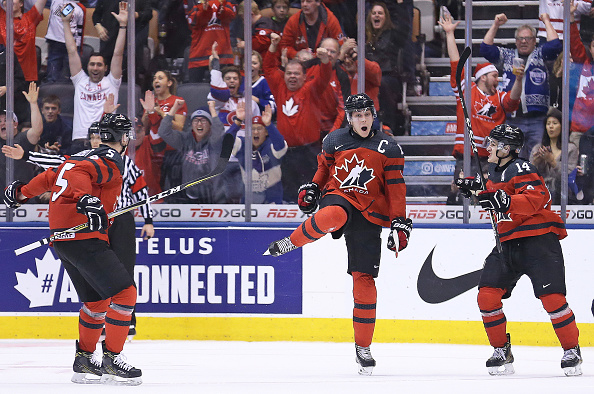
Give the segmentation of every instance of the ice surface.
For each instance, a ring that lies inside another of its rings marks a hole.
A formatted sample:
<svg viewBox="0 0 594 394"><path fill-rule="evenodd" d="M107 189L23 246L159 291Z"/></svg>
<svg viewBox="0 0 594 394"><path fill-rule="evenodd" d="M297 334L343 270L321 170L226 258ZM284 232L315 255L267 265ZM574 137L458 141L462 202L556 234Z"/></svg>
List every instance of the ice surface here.
<svg viewBox="0 0 594 394"><path fill-rule="evenodd" d="M584 375L579 377L565 377L560 367L561 348L513 346L516 375L494 377L488 375L484 362L492 353L491 347L466 345L373 343L370 348L378 364L371 377L358 376L353 343L287 342L160 341L135 340L125 345L124 351L130 363L143 370L143 385L136 387L107 387L100 385L78 385L70 382L74 352L74 340L0 340L0 393L58 393L62 394L123 393L276 393L296 393L305 394L320 393L343 394L347 393L368 394L393 393L481 393L594 393L594 369L589 366L594 357L594 349L582 348Z"/></svg>

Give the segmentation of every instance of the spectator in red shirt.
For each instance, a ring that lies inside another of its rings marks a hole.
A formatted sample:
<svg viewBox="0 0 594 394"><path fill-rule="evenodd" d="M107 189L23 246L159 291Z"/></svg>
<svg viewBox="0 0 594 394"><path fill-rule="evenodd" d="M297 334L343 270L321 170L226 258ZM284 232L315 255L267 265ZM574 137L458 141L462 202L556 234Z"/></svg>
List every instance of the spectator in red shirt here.
<svg viewBox="0 0 594 394"><path fill-rule="evenodd" d="M38 81L37 58L35 45L36 27L43 19L43 10L47 0L37 0L34 6L28 12L24 13L24 4L23 0L13 0L13 7L14 29L14 51L21 66L26 81ZM6 11L3 9L7 6L5 0L2 3L4 8L0 8L0 43L6 45Z"/></svg>
<svg viewBox="0 0 594 394"><path fill-rule="evenodd" d="M282 38L280 45L281 49L288 48L287 53L288 58L292 59L299 50L308 48L313 52L315 48L319 47L323 39L328 37L337 39L340 43L343 37L343 33L338 20L330 10L318 0L301 0L301 10L290 17L283 31Z"/></svg>
<svg viewBox="0 0 594 394"><path fill-rule="evenodd" d="M279 58L276 53L281 39L276 33L272 33L270 47L264 58L264 73L269 84L278 107L277 116L277 127L285 139L289 147L281 165L283 176L284 200L290 202L296 202L298 186L310 180L317 168L317 154L321 152L320 133L320 101L330 79L332 69L326 48L317 48L317 55L321 62L319 73L313 80L306 81L305 66L296 60L290 60L286 66L284 72L279 69Z"/></svg>
<svg viewBox="0 0 594 394"><path fill-rule="evenodd" d="M342 46L339 58L342 66L349 76L351 93L353 95L357 93L358 73L358 63L357 44L355 39L348 38ZM380 65L376 62L365 59L365 93L373 100L376 111L379 111L379 90L381 85L382 75L382 71Z"/></svg>
<svg viewBox="0 0 594 394"><path fill-rule="evenodd" d="M188 65L189 78L191 82L209 82L209 57L211 54L211 48L215 40L218 44L220 61L220 65L228 65L233 64L233 56L230 39L230 24L236 15L235 5L225 0L211 0L201 2L193 6L186 16L192 32L192 38Z"/></svg>

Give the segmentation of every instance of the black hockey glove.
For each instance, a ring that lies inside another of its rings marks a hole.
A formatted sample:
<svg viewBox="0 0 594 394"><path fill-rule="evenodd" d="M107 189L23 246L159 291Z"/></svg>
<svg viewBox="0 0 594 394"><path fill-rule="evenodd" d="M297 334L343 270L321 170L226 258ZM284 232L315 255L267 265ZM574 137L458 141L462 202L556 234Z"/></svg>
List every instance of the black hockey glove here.
<svg viewBox="0 0 594 394"><path fill-rule="evenodd" d="M480 204L482 208L487 209L494 210L498 212L505 213L509 210L511 200L509 195L505 191L501 189L495 190L489 189L478 194L478 199Z"/></svg>
<svg viewBox="0 0 594 394"><path fill-rule="evenodd" d="M28 198L19 201L17 197L20 192L20 189L26 184L20 181L16 180L7 186L4 190L4 201L5 205L9 208L17 208L19 207L28 200Z"/></svg>
<svg viewBox="0 0 594 394"><path fill-rule="evenodd" d="M413 226L411 218L396 217L398 218L393 219L391 223L391 231L388 237L387 247L391 250L397 252L401 251L407 247L411 231ZM398 244L396 244L394 236L394 231L397 231Z"/></svg>
<svg viewBox="0 0 594 394"><path fill-rule="evenodd" d="M482 189L481 181L476 179L476 177L467 177L465 178L459 178L455 180L455 184L459 189L462 195L467 198L471 197L473 193Z"/></svg>
<svg viewBox="0 0 594 394"><path fill-rule="evenodd" d="M88 219L88 228L92 231L100 231L106 229L108 225L108 219L107 214L100 199L89 194L87 194L79 199L76 206L77 212L86 215Z"/></svg>
<svg viewBox="0 0 594 394"><path fill-rule="evenodd" d="M298 191L298 205L301 211L307 214L311 214L317 209L318 205L318 201L321 195L319 187L316 183L310 182L312 183L307 183L301 186Z"/></svg>

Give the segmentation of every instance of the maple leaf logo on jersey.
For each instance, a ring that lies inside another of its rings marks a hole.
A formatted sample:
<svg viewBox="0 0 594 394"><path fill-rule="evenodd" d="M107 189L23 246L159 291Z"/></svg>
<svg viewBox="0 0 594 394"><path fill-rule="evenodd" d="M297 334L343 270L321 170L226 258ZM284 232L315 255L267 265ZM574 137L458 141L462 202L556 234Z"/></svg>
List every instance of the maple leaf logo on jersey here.
<svg viewBox="0 0 594 394"><path fill-rule="evenodd" d="M485 116L490 118L494 114L497 112L497 107L494 105L486 98L479 103L475 103L475 110L477 114L478 115Z"/></svg>
<svg viewBox="0 0 594 394"><path fill-rule="evenodd" d="M282 109L284 114L290 117L298 113L299 107L300 106L295 104L293 99L292 96L289 100L288 99L284 105L283 103Z"/></svg>
<svg viewBox="0 0 594 394"><path fill-rule="evenodd" d="M579 91L577 97L583 98L592 96L591 95L593 91L594 93L594 77L580 77L580 86Z"/></svg>
<svg viewBox="0 0 594 394"><path fill-rule="evenodd" d="M334 176L340 183L340 189L351 188L355 188L367 190L366 184L370 181L375 178L373 169L370 169L365 166L364 160L359 160L355 153L351 159L352 160L346 160L342 166L336 168Z"/></svg>
<svg viewBox="0 0 594 394"><path fill-rule="evenodd" d="M14 288L27 298L30 302L30 308L53 305L53 302L61 264L60 260L55 259L49 248L42 259L35 259L36 263L37 277L29 268L25 274L19 272L15 272L18 284Z"/></svg>
<svg viewBox="0 0 594 394"><path fill-rule="evenodd" d="M207 27L213 26L216 25L221 25L221 23L216 14L216 10L214 10L211 18L208 23Z"/></svg>

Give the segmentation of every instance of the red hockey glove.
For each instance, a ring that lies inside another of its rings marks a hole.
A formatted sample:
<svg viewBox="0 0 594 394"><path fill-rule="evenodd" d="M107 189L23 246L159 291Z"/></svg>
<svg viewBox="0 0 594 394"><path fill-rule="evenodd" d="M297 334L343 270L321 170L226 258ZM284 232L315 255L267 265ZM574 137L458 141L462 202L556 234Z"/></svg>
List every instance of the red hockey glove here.
<svg viewBox="0 0 594 394"><path fill-rule="evenodd" d="M301 186L298 191L298 204L301 211L307 214L311 214L317 209L318 205L318 199L320 198L321 194L319 187L316 183L310 182L312 183L307 183Z"/></svg>
<svg viewBox="0 0 594 394"><path fill-rule="evenodd" d="M387 248L393 251L398 252L406 248L408 244L410 233L412 230L412 220L408 218L398 217L393 219L391 223L391 231L388 237ZM396 230L398 239L398 244L396 244L394 237L394 232Z"/></svg>
<svg viewBox="0 0 594 394"><path fill-rule="evenodd" d="M511 201L510 197L504 190L500 189L497 190L489 189L478 194L478 199L480 204L484 209L488 209L498 211L496 212L506 213L509 209Z"/></svg>

